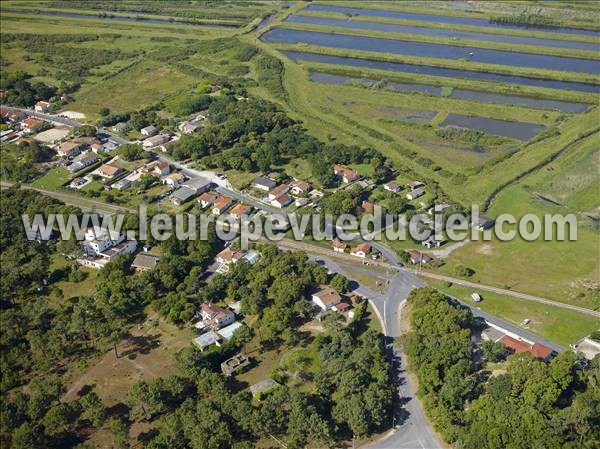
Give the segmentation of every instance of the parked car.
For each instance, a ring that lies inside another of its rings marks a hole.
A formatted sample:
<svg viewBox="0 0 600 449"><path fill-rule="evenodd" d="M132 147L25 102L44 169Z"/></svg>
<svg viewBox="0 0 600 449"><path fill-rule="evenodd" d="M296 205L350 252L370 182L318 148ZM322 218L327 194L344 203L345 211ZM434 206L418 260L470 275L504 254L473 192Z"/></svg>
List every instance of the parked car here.
<svg viewBox="0 0 600 449"><path fill-rule="evenodd" d="M471 297L474 302L480 302L482 299L480 295L479 294L474 292L475 293L472 293Z"/></svg>

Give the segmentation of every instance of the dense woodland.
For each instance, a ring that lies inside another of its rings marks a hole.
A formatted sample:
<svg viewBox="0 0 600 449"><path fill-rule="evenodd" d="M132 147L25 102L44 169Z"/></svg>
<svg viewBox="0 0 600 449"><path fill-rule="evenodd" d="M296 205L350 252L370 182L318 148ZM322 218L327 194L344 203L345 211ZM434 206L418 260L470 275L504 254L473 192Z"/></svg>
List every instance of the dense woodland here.
<svg viewBox="0 0 600 449"><path fill-rule="evenodd" d="M87 275L73 261L61 268L51 268L53 260L78 253L75 241L29 242L24 235L20 213L78 212L54 200L29 191L14 188L2 192L1 232L2 296L0 315L3 330L0 342L2 405L1 440L4 447L25 448L73 448L95 429L110 427L115 447L129 448L127 433L132 422L156 422L157 430L139 439L148 448L246 448L271 434L286 440L289 448L300 448L309 443L328 446L336 440L367 436L386 427L394 393L381 336L365 326L365 304L357 306L355 320L346 327L337 320L327 319L324 333L311 338L297 328L315 316L308 294L318 285L328 283L342 292L349 282L340 276L329 277L325 268L310 262L304 253L279 252L274 246L260 247L261 259L255 266L240 261L228 274L216 276L206 285L201 274L220 246L212 231L210 240L180 241L173 238L160 243L163 256L154 271L136 274L130 270L131 256L118 257L98 273L93 294L64 300L56 284L60 279L84 283ZM117 343L128 337L130 327L144 319L144 308L149 305L167 320L180 326L189 325L201 301L219 302L225 299L241 302L243 315L254 318L226 344L203 352L192 346L165 357L175 357L178 374L135 384L123 402L126 412L118 415L108 410L94 391L83 391L75 401L60 401L68 386L61 381L61 374L74 365L109 351L119 357ZM256 399L234 382L228 382L220 373L220 362L236 353L254 337L264 350L312 345L317 351L319 371L307 374L314 387L309 393L288 384L284 374L277 375L280 386Z"/></svg>
<svg viewBox="0 0 600 449"><path fill-rule="evenodd" d="M571 351L564 351L549 363L534 360L528 353L510 355L502 370L492 373L487 364L499 359L500 353L489 345L479 348L473 343L472 336L477 330L478 324L468 309L462 309L450 304L444 295L432 289L419 289L412 292L409 298L411 333L406 336L404 343L410 366L417 374L419 381L419 392L428 416L445 439L458 447L478 449L525 448L595 448L600 438L600 357L590 362L577 356Z"/></svg>

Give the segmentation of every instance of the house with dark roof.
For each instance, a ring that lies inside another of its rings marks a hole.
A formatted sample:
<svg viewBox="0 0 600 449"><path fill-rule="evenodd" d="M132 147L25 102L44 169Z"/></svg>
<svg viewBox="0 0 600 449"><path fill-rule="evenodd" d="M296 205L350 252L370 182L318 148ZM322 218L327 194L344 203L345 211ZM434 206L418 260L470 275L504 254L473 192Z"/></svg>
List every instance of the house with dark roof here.
<svg viewBox="0 0 600 449"><path fill-rule="evenodd" d="M253 183L253 187L260 190L267 191L267 192L273 189L277 184L275 181L269 178L261 176L257 176L254 181Z"/></svg>

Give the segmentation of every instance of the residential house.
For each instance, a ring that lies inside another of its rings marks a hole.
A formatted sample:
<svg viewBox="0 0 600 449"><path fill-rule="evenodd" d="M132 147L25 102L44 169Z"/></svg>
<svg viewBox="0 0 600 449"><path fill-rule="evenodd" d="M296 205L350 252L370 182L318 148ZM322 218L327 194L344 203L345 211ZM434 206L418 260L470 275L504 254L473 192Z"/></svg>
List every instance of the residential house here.
<svg viewBox="0 0 600 449"><path fill-rule="evenodd" d="M183 204L189 200L197 195L197 193L195 189L190 188L186 186L181 186L170 195L170 199L171 203L177 206Z"/></svg>
<svg viewBox="0 0 600 449"><path fill-rule="evenodd" d="M0 131L0 141L3 142L10 142L15 140L19 138L21 136L15 131L10 129L6 129L8 130Z"/></svg>
<svg viewBox="0 0 600 449"><path fill-rule="evenodd" d="M36 112L43 113L48 112L48 111L50 108L50 103L45 101L39 101L34 104L34 109Z"/></svg>
<svg viewBox="0 0 600 449"><path fill-rule="evenodd" d="M57 154L62 157L71 157L75 156L80 153L82 148L82 144L72 141L68 141L59 145L57 149Z"/></svg>
<svg viewBox="0 0 600 449"><path fill-rule="evenodd" d="M253 209L249 206L242 203L239 203L231 209L229 213L233 218L239 219L243 216L247 216L251 211Z"/></svg>
<svg viewBox="0 0 600 449"><path fill-rule="evenodd" d="M436 239L434 235L432 235L427 239L423 241L422 240L422 245L428 248L439 247L446 241L443 239L440 240Z"/></svg>
<svg viewBox="0 0 600 449"><path fill-rule="evenodd" d="M79 188L87 183L89 181L85 178L81 177L76 177L70 182L69 187L70 188L78 189Z"/></svg>
<svg viewBox="0 0 600 449"><path fill-rule="evenodd" d="M143 136L149 137L153 136L157 134L158 130L154 125L150 125L141 129L140 132Z"/></svg>
<svg viewBox="0 0 600 449"><path fill-rule="evenodd" d="M367 212L372 214L375 210L375 203L369 201L363 200L361 206L362 209Z"/></svg>
<svg viewBox="0 0 600 449"><path fill-rule="evenodd" d="M33 117L28 117L20 122L21 128L25 131L29 133L33 132L34 128L44 123L44 121L38 119Z"/></svg>
<svg viewBox="0 0 600 449"><path fill-rule="evenodd" d="M350 254L357 257L366 258L366 257L371 251L371 246L367 243L363 242L352 247Z"/></svg>
<svg viewBox="0 0 600 449"><path fill-rule="evenodd" d="M292 202L292 198L288 195L287 194L283 194L271 201L271 204L275 207L279 208L283 208L288 205Z"/></svg>
<svg viewBox="0 0 600 449"><path fill-rule="evenodd" d="M77 260L80 264L96 268L100 268L106 263L118 255L125 253L133 253L137 246L137 240L126 240L124 236L118 232L97 226L87 229L84 236L84 240L81 245L86 257Z"/></svg>
<svg viewBox="0 0 600 449"><path fill-rule="evenodd" d="M127 132L130 128L127 122L119 122L112 127L113 132L119 133L122 134Z"/></svg>
<svg viewBox="0 0 600 449"><path fill-rule="evenodd" d="M180 173L176 172L170 174L166 176L162 179L163 184L169 185L170 186L174 188L177 187L185 181L185 176Z"/></svg>
<svg viewBox="0 0 600 449"><path fill-rule="evenodd" d="M0 116L4 121L12 123L16 123L21 121L27 118L27 114L25 112L14 109L9 108L2 106L0 109Z"/></svg>
<svg viewBox="0 0 600 449"><path fill-rule="evenodd" d="M495 220L492 219L482 215L478 215L480 216L473 217L472 223L472 227L480 231L483 231L492 228L495 224Z"/></svg>
<svg viewBox="0 0 600 449"><path fill-rule="evenodd" d="M529 351L532 355L535 358L542 361L547 362L556 354L554 350L538 342L534 342Z"/></svg>
<svg viewBox="0 0 600 449"><path fill-rule="evenodd" d="M235 322L235 315L232 311L216 306L207 303L203 303L200 308L200 317L205 328L210 328L214 330L220 329Z"/></svg>
<svg viewBox="0 0 600 449"><path fill-rule="evenodd" d="M212 182L206 179L202 178L198 178L194 179L191 179L182 184L182 185L195 191L197 195L201 194L208 191L212 186Z"/></svg>
<svg viewBox="0 0 600 449"><path fill-rule="evenodd" d="M295 181L290 184L291 190L291 194L297 195L308 194L312 189L312 185L304 181L298 180Z"/></svg>
<svg viewBox="0 0 600 449"><path fill-rule="evenodd" d="M355 171L349 168L336 164L333 169L335 176L340 179L345 183L349 183L354 181L360 178L360 175Z"/></svg>
<svg viewBox="0 0 600 449"><path fill-rule="evenodd" d="M119 174L124 170L116 166L109 163L99 166L101 167L97 170L99 175L107 178L111 178Z"/></svg>
<svg viewBox="0 0 600 449"><path fill-rule="evenodd" d="M408 186L411 191L418 190L416 189L420 189L425 186L423 185L425 184L420 181L413 181L409 183L408 182Z"/></svg>
<svg viewBox="0 0 600 449"><path fill-rule="evenodd" d="M225 340L228 341L232 339L237 331L244 326L243 325L242 323L236 321L231 324L220 329L216 332Z"/></svg>
<svg viewBox="0 0 600 449"><path fill-rule="evenodd" d="M227 265L234 264L238 261L244 256L245 252L244 250L233 248L229 246L216 255L216 259L215 257L216 262L222 265Z"/></svg>
<svg viewBox="0 0 600 449"><path fill-rule="evenodd" d="M269 178L260 176L257 176L254 181L253 183L253 187L260 190L267 191L267 192L273 189L277 184L275 181Z"/></svg>
<svg viewBox="0 0 600 449"><path fill-rule="evenodd" d="M221 337L213 331L209 331L201 335L193 340L193 341L200 349L202 351L207 347L214 345L220 346Z"/></svg>
<svg viewBox="0 0 600 449"><path fill-rule="evenodd" d="M67 168L70 173L75 173L97 162L98 160L97 156L92 153L85 153L87 154L82 154L74 158L71 164Z"/></svg>
<svg viewBox="0 0 600 449"><path fill-rule="evenodd" d="M212 213L215 215L220 215L222 214L234 204L234 200L232 198L225 196L219 196L215 201L213 204Z"/></svg>
<svg viewBox="0 0 600 449"><path fill-rule="evenodd" d="M398 183L394 181L393 181L384 185L384 189L391 192L396 193L400 192L402 189L401 185Z"/></svg>
<svg viewBox="0 0 600 449"><path fill-rule="evenodd" d="M312 302L318 306L322 311L329 311L335 306L341 303L342 299L341 295L334 290L328 287L321 287L319 290L312 294Z"/></svg>
<svg viewBox="0 0 600 449"><path fill-rule="evenodd" d="M142 145L145 149L149 149L157 147L164 144L170 140L170 137L166 134L162 133L148 138L143 141Z"/></svg>
<svg viewBox="0 0 600 449"><path fill-rule="evenodd" d="M156 266L159 261L159 257L152 255L144 253L139 253L134 259L131 266L133 268L137 271L142 272L152 270Z"/></svg>
<svg viewBox="0 0 600 449"><path fill-rule="evenodd" d="M268 197L271 201L288 192L289 190L289 185L285 184L282 184L278 186L269 191Z"/></svg>
<svg viewBox="0 0 600 449"><path fill-rule="evenodd" d="M503 337L499 339L499 342L503 344L508 351L512 353L519 353L528 352L535 358L542 361L548 361L556 354L554 350L540 343L536 342L532 344L526 341L517 339L505 334Z"/></svg>
<svg viewBox="0 0 600 449"><path fill-rule="evenodd" d="M125 190L131 186L132 182L131 180L126 178L121 179L110 185L110 188L116 190L121 191Z"/></svg>
<svg viewBox="0 0 600 449"><path fill-rule="evenodd" d="M212 193L206 192L199 196L197 200L200 204L202 208L205 208L213 204L217 198L217 195Z"/></svg>
<svg viewBox="0 0 600 449"><path fill-rule="evenodd" d="M332 242L332 245L334 252L344 253L347 246L348 245L344 242L338 239L334 239Z"/></svg>
<svg viewBox="0 0 600 449"><path fill-rule="evenodd" d="M170 172L170 168L169 164L165 162L159 161L160 162L155 162L149 165L146 170L147 173L151 173L155 174L160 177L167 176Z"/></svg>
<svg viewBox="0 0 600 449"><path fill-rule="evenodd" d="M433 258L429 256L428 255L416 250L408 250L407 252L409 255L409 259L412 264L428 264L433 261Z"/></svg>
<svg viewBox="0 0 600 449"><path fill-rule="evenodd" d="M199 122L189 121L185 121L181 123L180 123L178 127L179 131L185 134L191 135L198 131L198 130L202 128L202 126Z"/></svg>
<svg viewBox="0 0 600 449"><path fill-rule="evenodd" d="M310 202L310 199L308 198L296 198L294 202L295 206L299 208L300 207L302 207L306 205Z"/></svg>
<svg viewBox="0 0 600 449"><path fill-rule="evenodd" d="M412 190L406 194L406 198L411 201L416 199L424 195L424 193L423 189L419 188Z"/></svg>
<svg viewBox="0 0 600 449"><path fill-rule="evenodd" d="M223 374L227 377L232 376L235 372L239 372L245 369L250 366L250 361L246 355L242 354L238 354L221 363L221 370Z"/></svg>

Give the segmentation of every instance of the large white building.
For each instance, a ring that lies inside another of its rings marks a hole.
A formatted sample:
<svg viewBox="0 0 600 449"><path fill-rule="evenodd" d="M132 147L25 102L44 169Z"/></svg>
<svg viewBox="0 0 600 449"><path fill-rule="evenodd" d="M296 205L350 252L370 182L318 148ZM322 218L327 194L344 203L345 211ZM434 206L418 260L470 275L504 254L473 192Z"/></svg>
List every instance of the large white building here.
<svg viewBox="0 0 600 449"><path fill-rule="evenodd" d="M109 230L98 226L94 226L86 231L82 245L85 256L78 259L78 262L83 265L95 268L101 268L108 262L120 254L130 254L136 251L137 245L137 241L133 239L126 239L123 235L118 232Z"/></svg>

